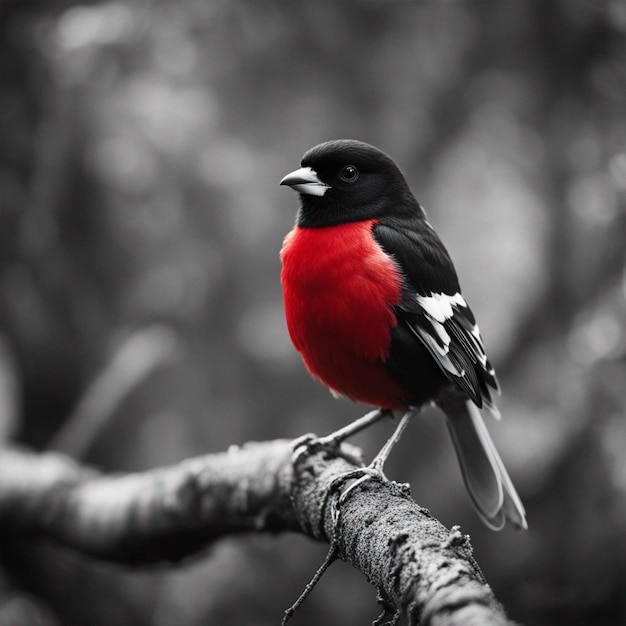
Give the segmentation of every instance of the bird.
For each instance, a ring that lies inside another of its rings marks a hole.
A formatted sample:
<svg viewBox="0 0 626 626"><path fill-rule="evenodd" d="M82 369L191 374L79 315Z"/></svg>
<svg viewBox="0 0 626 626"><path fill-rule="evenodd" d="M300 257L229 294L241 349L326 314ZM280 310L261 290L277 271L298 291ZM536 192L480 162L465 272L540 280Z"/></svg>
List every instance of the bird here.
<svg viewBox="0 0 626 626"><path fill-rule="evenodd" d="M324 384L333 395L372 405L377 408L322 440L337 443L388 415L403 415L394 432L371 464L372 471L383 475L383 464L409 422L425 406L434 404L443 411L469 496L479 517L490 529L499 530L507 523L518 529L527 529L525 508L494 445L481 413L500 418L493 396L501 393L495 372L487 357L476 319L463 295L452 259L408 185L407 180L392 158L372 145L357 140L342 139L323 142L307 151L297 168L279 182L298 192L300 201L294 228L285 236L280 253L284 308L288 332L309 373Z"/></svg>

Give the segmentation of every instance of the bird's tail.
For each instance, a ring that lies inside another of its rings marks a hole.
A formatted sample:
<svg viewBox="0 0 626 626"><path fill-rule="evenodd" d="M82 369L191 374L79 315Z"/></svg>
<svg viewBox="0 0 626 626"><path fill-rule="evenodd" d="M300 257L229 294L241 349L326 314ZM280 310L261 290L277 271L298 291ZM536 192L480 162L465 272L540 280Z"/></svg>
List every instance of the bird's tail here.
<svg viewBox="0 0 626 626"><path fill-rule="evenodd" d="M448 427L451 434L455 450L467 489L478 514L486 525L494 530L501 530L507 521L519 529L527 529L525 510L492 440L478 408L472 402L448 397L438 403L446 414Z"/></svg>

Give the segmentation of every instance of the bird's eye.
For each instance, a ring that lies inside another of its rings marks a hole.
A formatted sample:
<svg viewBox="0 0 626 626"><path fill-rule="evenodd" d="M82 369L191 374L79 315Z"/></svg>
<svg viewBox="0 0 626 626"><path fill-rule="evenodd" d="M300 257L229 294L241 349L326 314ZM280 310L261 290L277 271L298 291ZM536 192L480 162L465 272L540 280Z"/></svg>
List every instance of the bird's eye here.
<svg viewBox="0 0 626 626"><path fill-rule="evenodd" d="M346 165L342 170L339 176L340 179L346 182L350 183L354 183L358 179L359 175L359 170L355 166L351 165Z"/></svg>

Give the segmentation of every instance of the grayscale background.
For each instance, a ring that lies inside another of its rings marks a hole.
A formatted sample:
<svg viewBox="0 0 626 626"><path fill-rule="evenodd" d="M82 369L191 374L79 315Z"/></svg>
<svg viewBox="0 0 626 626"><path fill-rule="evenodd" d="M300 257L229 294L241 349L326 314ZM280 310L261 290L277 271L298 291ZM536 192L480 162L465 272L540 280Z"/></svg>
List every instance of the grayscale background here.
<svg viewBox="0 0 626 626"><path fill-rule="evenodd" d="M414 421L387 465L390 477L411 483L413 496L449 527L458 523L471 536L479 564L512 618L531 626L621 625L626 615L626 318L624 256L626 245L626 4L619 0L546 0L506 2L255 2L198 0L122 2L5 2L0 3L1 238L0 281L0 437L44 450L63 433L62 426L86 413L100 416L101 428L76 451L83 461L110 472L148 469L251 440L327 433L364 413L367 407L336 400L308 376L287 335L283 317L278 250L296 215L297 195L277 184L310 146L332 138L357 138L374 144L396 159L450 251L502 384L502 423L489 426L528 510L529 532L489 532L471 510L441 415L430 410ZM38 598L62 626L276 625L325 556L326 546L299 536L242 536L216 544L207 554L173 570L130 570L89 561L52 545L12 545L0 575L0 593L18 587ZM348 564L335 564L293 620L293 626L368 624L379 614L373 588ZM354 440L372 457L390 432L390 424L380 424Z"/></svg>

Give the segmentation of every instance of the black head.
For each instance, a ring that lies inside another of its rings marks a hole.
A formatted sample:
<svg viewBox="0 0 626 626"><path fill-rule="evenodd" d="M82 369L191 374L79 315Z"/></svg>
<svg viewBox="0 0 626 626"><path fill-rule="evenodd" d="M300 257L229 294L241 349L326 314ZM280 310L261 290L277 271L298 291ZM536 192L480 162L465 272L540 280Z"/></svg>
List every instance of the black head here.
<svg viewBox="0 0 626 626"><path fill-rule="evenodd" d="M280 184L290 186L300 193L301 205L297 222L301 227L318 227L382 217L415 217L422 214L422 210L410 191L403 175L392 159L384 153L371 145L353 140L333 140L318 145L306 152L301 162L302 167L283 178Z"/></svg>

